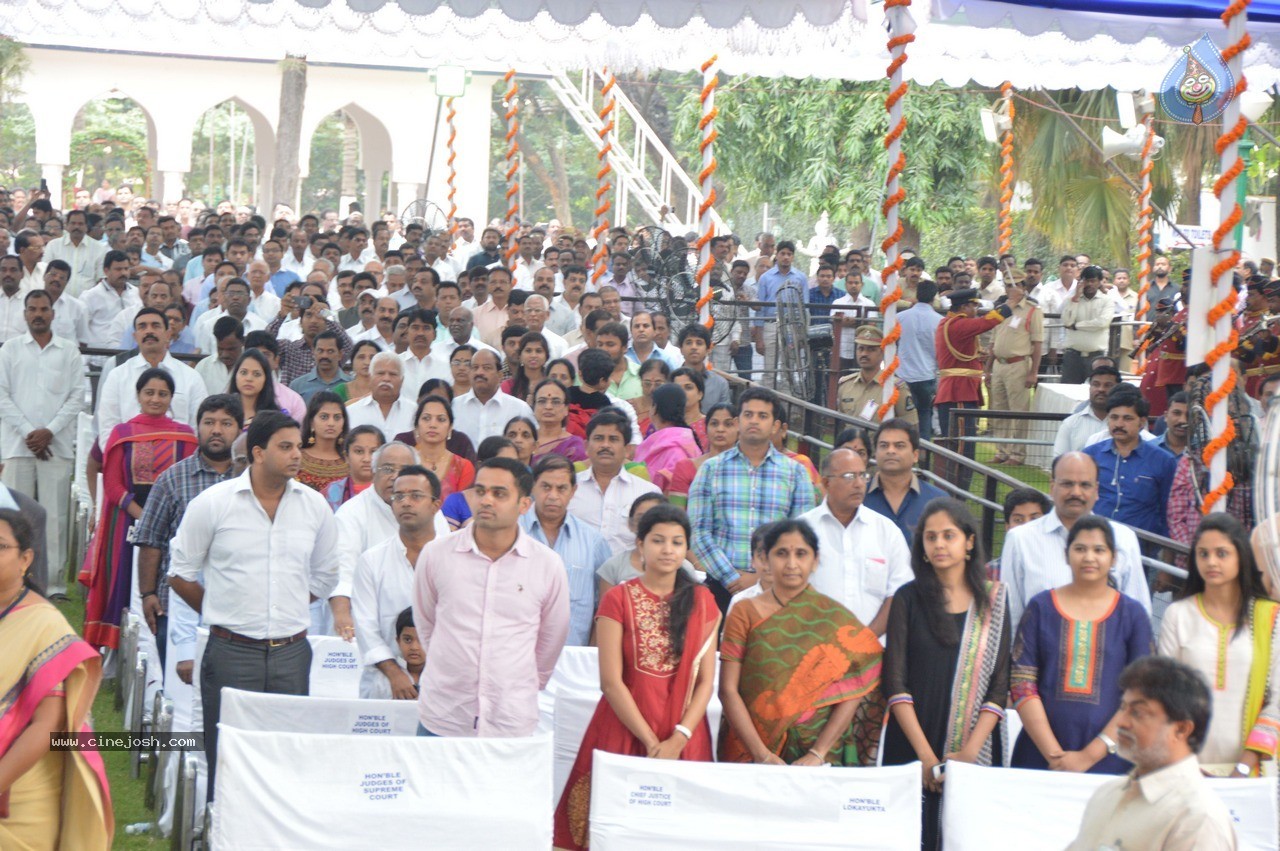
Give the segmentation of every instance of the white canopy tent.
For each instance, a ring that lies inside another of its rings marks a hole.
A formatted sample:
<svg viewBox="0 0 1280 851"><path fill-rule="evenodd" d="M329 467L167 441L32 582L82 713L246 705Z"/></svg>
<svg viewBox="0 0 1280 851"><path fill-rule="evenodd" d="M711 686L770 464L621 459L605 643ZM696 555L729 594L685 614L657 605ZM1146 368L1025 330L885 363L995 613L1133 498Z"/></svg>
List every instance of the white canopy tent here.
<svg viewBox="0 0 1280 851"><path fill-rule="evenodd" d="M123 48L176 54L274 60L289 52L320 62L429 68L442 64L464 65L476 70L552 71L608 66L616 71L695 70L714 52L724 74L882 80L887 62L883 5L859 0L661 0L339 0L0 0L0 30L23 42L97 49ZM914 82L997 86L1008 79L1016 88L1154 88L1181 48L1206 32L1221 44L1223 27L1215 17L1168 18L1046 8L1043 4L964 0L918 0L910 8L918 28L904 74ZM1280 83L1280 24L1264 15L1250 27L1255 43L1245 56L1245 67L1258 88Z"/></svg>

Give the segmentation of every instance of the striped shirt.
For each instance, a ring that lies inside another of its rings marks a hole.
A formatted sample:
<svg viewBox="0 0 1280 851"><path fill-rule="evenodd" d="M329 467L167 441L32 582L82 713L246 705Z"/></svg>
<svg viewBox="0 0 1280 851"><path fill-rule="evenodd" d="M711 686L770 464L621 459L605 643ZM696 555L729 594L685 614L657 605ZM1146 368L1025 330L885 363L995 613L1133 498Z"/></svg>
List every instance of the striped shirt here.
<svg viewBox="0 0 1280 851"><path fill-rule="evenodd" d="M738 447L734 447L704 462L691 486L688 503L693 535L694 551L703 568L710 576L726 586L739 578L738 565L746 567L751 561L750 535L760 525L803 514L814 506L814 489L804 468L771 446L760 465L755 468Z"/></svg>

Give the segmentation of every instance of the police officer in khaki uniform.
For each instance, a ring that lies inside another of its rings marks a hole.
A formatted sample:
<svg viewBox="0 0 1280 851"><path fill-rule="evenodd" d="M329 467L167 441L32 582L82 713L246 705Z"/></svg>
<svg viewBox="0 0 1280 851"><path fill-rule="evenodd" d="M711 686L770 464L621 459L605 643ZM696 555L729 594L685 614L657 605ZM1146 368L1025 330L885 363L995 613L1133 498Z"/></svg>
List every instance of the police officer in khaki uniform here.
<svg viewBox="0 0 1280 851"><path fill-rule="evenodd" d="M854 337L856 345L856 361L859 371L844 377L840 380L837 392L838 410L845 414L876 422L880 422L876 414L883 400L883 387L878 379L883 359L881 344L884 335L879 327L872 325L862 325L856 331ZM898 395L892 416L904 419L918 427L918 412L910 390L902 380L895 378Z"/></svg>
<svg viewBox="0 0 1280 851"><path fill-rule="evenodd" d="M1031 403L1031 391L1036 385L1044 344L1043 313L1028 296L1020 283L1008 287L1006 303L1013 314L994 329L992 353L988 358L984 377L990 390L990 410L1029 412ZM1029 422L1024 419L996 418L991 422L997 439L1027 439ZM1025 462L1026 445L1018 443L1000 443L993 463L1021 464Z"/></svg>

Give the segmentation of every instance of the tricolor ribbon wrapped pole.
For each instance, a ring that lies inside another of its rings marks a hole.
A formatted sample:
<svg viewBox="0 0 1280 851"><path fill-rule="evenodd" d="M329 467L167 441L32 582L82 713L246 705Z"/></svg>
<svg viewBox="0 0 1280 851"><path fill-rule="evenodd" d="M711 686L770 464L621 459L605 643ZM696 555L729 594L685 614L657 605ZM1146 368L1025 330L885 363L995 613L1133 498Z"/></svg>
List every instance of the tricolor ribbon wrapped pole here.
<svg viewBox="0 0 1280 851"><path fill-rule="evenodd" d="M715 321L710 312L712 293L710 272L715 267L711 253L710 242L716 235L712 215L716 197L713 178L718 166L714 154L714 143L719 134L714 122L719 112L714 103L715 90L718 84L717 54L713 56L701 65L703 84L700 95L701 107L701 117L699 122L701 163L699 178L702 199L698 209L700 235L695 245L698 252L699 262L696 278L699 288L699 298L697 304L699 321L710 329Z"/></svg>
<svg viewBox="0 0 1280 851"><path fill-rule="evenodd" d="M448 97L445 101L446 111L446 120L448 132L447 143L447 161L448 171L447 184L448 188L447 195L449 206L448 215L450 243L450 252L456 247L456 235L458 228L457 220L456 187L457 170L456 165L456 150L455 146L457 134L456 125L456 110L453 97Z"/></svg>
<svg viewBox="0 0 1280 851"><path fill-rule="evenodd" d="M601 71L602 85L601 89L602 105L599 112L601 126L598 132L601 144L597 157L598 162L595 219L592 235L596 243L591 280L593 287L598 287L607 270L609 255L607 234L610 226L609 212L612 206L611 196L613 185L610 179L613 170L610 157L613 147L616 125L614 88L617 80L607 67Z"/></svg>
<svg viewBox="0 0 1280 851"><path fill-rule="evenodd" d="M1148 108L1143 105L1141 122L1144 129L1144 140L1141 154L1140 189L1137 202L1138 210L1138 272L1140 283L1135 319L1141 321L1148 312L1147 295L1151 285L1153 208L1151 202L1151 175L1153 167L1152 154L1154 139L1154 103ZM1150 325L1139 326L1137 333L1142 339L1138 354L1145 350L1148 341L1144 335ZM1149 96L1143 94L1143 101L1149 101Z"/></svg>
<svg viewBox="0 0 1280 851"><path fill-rule="evenodd" d="M884 368L879 378L883 388L883 402L877 412L877 420L883 420L893 410L899 395L894 377L898 368L897 342L902 334L896 318L896 304L903 294L898 276L903 266L900 245L904 230L900 220L899 208L906 195L900 180L907 161L901 147L901 138L906 128L902 102L909 85L903 80L902 68L907 58L905 47L914 41L915 22L909 11L911 0L885 0L884 5L890 35L887 45L891 58L886 74L889 80L889 92L885 102L889 117L889 128L884 141L889 165L886 183L886 197L882 205L882 215L886 217L887 235L881 246L887 258L882 273L882 292L880 310L884 317L884 336L882 342Z"/></svg>
<svg viewBox="0 0 1280 851"><path fill-rule="evenodd" d="M1227 509L1224 499L1234 486L1234 479L1226 468L1226 449L1235 436L1234 424L1229 416L1228 398L1238 378L1231 366L1231 356L1238 344L1238 336L1233 323L1233 313L1237 300L1233 285L1234 270L1240 261L1240 246L1235 244L1234 230L1244 215L1236 196L1236 181L1244 178L1244 164L1238 153L1238 144L1249 124L1241 113L1240 96L1248 89L1243 70L1243 54L1251 42L1247 29L1247 9L1251 0L1234 0L1220 16L1227 28L1229 45L1221 52L1236 86L1222 116L1222 133L1215 144L1220 160L1220 175L1212 186L1220 207L1220 223L1211 237L1216 262L1211 272L1215 303L1207 317L1216 345L1205 354L1205 363L1211 367L1212 390L1205 400L1205 409L1209 415L1213 437L1203 450L1202 459L1209 470L1210 490L1203 500L1202 511L1206 514Z"/></svg>
<svg viewBox="0 0 1280 851"><path fill-rule="evenodd" d="M506 197L508 205L505 220L505 238L507 245L505 253L505 260L508 267L513 267L519 246L519 175L520 164L518 159L519 147L517 137L519 126L518 84L515 80L515 71L512 67L504 75L503 80L507 88L504 94L505 119L507 124L506 135L507 146L505 156L507 168L505 176L507 184Z"/></svg>
<svg viewBox="0 0 1280 851"><path fill-rule="evenodd" d="M999 253L1003 255L1012 253L1012 207L1014 176L1013 172L1014 164L1013 149L1014 145L1013 122L1015 115L1012 83L1006 82L1001 85L1002 96L1009 125L1001 140L1000 188L998 241Z"/></svg>

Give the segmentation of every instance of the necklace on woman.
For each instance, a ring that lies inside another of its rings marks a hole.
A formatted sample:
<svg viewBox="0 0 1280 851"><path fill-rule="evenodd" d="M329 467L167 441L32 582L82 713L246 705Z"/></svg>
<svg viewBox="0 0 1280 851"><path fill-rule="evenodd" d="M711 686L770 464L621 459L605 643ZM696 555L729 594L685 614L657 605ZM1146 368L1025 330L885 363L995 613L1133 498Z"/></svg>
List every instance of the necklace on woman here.
<svg viewBox="0 0 1280 851"><path fill-rule="evenodd" d="M771 587L770 592L773 597L780 607L786 607L790 601L784 602L778 597L775 589Z"/></svg>
<svg viewBox="0 0 1280 851"><path fill-rule="evenodd" d="M24 586L20 592L16 596L0 614L0 620L2 620L23 601L29 592L29 588Z"/></svg>

